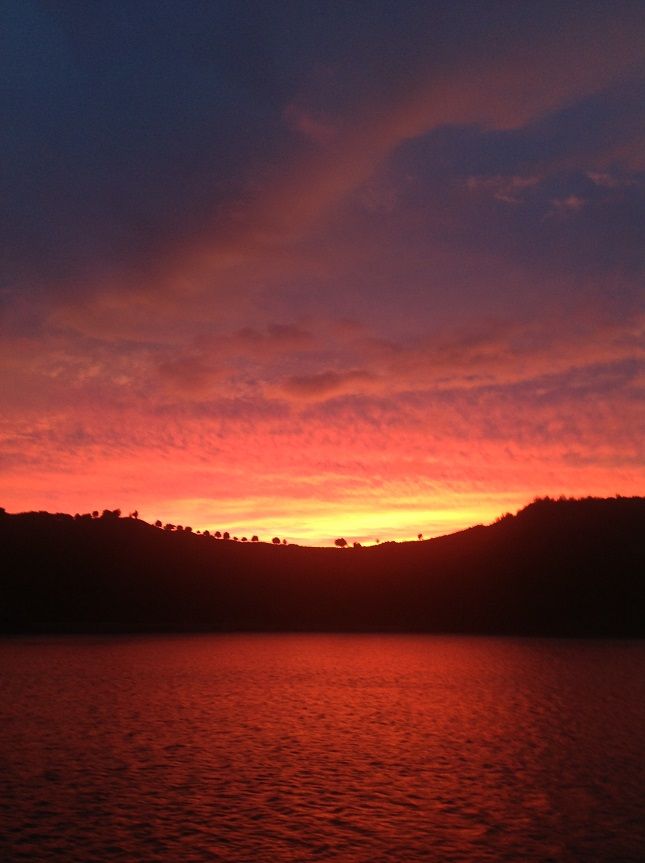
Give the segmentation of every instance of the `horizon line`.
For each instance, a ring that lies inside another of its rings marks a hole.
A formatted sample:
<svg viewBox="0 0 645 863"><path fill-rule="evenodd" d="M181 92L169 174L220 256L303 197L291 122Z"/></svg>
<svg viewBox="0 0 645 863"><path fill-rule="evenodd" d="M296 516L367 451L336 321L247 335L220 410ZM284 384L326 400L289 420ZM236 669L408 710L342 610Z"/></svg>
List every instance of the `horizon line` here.
<svg viewBox="0 0 645 863"><path fill-rule="evenodd" d="M141 517L138 510L133 510L126 515L120 508L96 510L84 513L52 512L48 510L26 510L18 512L8 512L5 507L0 507L0 516L48 515L53 517L61 516L78 521L129 521L135 521L156 529L171 533L184 533L211 538L217 541L236 542L246 545L254 545L258 544L307 548L370 548L393 544L402 544L424 542L458 534L479 527L486 527L516 516L533 505L540 503L552 503L621 500L643 500L645 495L624 495L617 493L611 496L588 495L579 497L560 495L556 497L550 495L536 496L514 512L501 513L488 523L480 522L448 532L427 536L421 531L413 538L396 539L388 538L382 541L378 537L367 543L340 535L334 539L329 539L329 545L308 545L298 542L293 542L277 535L269 539L262 539L255 532L250 536L233 536L230 531L207 528L194 530L192 526L176 524L171 522L164 523L159 519L150 522Z"/></svg>

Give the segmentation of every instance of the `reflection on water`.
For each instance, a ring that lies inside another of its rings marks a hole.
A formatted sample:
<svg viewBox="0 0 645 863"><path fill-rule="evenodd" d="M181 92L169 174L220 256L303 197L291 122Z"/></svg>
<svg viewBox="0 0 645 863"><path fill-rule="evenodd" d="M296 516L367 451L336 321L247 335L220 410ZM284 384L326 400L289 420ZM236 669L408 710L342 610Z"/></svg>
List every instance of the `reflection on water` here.
<svg viewBox="0 0 645 863"><path fill-rule="evenodd" d="M0 859L15 861L243 861L249 863L316 860L371 863L405 861L635 861L645 859L644 793L645 645L641 643L580 642L449 637L276 635L141 638L8 640L0 643Z"/></svg>

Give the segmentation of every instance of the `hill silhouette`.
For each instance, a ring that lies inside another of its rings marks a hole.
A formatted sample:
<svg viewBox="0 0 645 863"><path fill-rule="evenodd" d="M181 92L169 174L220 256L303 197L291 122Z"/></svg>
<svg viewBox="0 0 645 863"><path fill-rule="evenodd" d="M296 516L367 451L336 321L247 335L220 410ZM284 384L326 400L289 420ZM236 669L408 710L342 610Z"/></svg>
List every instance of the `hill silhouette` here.
<svg viewBox="0 0 645 863"><path fill-rule="evenodd" d="M0 629L3 633L201 631L401 631L544 635L642 637L645 633L645 497L607 499L537 500L513 516L507 515L495 522L431 540L353 548L314 548L259 542L240 543L189 532L164 530L134 518L120 518L110 512L101 519L44 513L0 514L0 539L5 565L0 581Z"/></svg>

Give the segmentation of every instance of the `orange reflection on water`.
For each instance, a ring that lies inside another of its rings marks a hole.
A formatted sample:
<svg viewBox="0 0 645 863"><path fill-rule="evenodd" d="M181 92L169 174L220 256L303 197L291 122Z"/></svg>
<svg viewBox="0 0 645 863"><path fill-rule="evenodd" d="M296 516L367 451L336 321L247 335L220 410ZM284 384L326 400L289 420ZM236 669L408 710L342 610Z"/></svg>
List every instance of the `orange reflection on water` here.
<svg viewBox="0 0 645 863"><path fill-rule="evenodd" d="M637 643L444 637L288 635L10 641L0 645L0 675L6 695L0 706L0 752L5 766L0 782L13 818L0 839L5 859L57 855L65 859L202 859L217 854L232 862L317 859L350 861L479 860L485 861L636 860L643 846L642 793L645 649Z"/></svg>

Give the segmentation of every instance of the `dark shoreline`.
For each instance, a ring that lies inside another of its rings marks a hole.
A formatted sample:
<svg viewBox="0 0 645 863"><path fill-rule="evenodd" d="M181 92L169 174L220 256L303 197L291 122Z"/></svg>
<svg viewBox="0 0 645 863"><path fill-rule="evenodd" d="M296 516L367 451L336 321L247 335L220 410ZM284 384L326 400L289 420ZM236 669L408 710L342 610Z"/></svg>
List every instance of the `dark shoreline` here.
<svg viewBox="0 0 645 863"><path fill-rule="evenodd" d="M7 635L264 633L467 634L549 637L641 638L645 636L645 498L536 501L515 515L437 539L364 548L313 548L227 541L193 533L164 531L139 520L113 517L90 519L40 513L0 516L0 541L6 563L0 582L0 633Z"/></svg>

